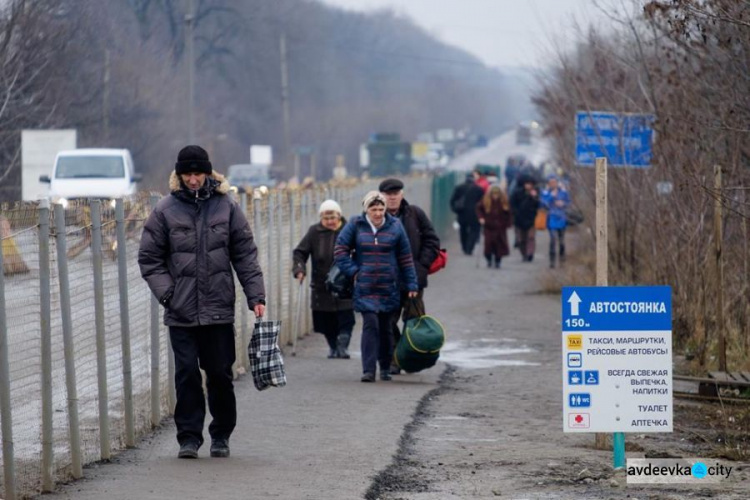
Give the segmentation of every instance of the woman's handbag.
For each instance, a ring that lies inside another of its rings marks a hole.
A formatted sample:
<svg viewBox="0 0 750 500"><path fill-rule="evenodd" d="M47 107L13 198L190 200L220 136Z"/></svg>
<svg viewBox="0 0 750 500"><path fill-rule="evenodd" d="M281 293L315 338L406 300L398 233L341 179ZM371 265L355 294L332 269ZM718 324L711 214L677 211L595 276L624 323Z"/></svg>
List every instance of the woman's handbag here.
<svg viewBox="0 0 750 500"><path fill-rule="evenodd" d="M286 385L286 378L282 354L278 345L280 327L281 321L257 321L248 348L250 367L255 387L260 391L273 387L282 387Z"/></svg>
<svg viewBox="0 0 750 500"><path fill-rule="evenodd" d="M448 260L448 254L446 249L440 249L438 255L432 263L428 271L428 274L433 274L446 267Z"/></svg>
<svg viewBox="0 0 750 500"><path fill-rule="evenodd" d="M565 216L567 224L571 226L578 225L584 221L584 216L582 211L576 207L569 205L565 209Z"/></svg>
<svg viewBox="0 0 750 500"><path fill-rule="evenodd" d="M539 209L534 222L534 226L536 230L545 230L547 227L547 211L544 209Z"/></svg>
<svg viewBox="0 0 750 500"><path fill-rule="evenodd" d="M338 299L351 299L353 295L353 281L340 270L336 264L333 264L326 277L325 284L326 290Z"/></svg>

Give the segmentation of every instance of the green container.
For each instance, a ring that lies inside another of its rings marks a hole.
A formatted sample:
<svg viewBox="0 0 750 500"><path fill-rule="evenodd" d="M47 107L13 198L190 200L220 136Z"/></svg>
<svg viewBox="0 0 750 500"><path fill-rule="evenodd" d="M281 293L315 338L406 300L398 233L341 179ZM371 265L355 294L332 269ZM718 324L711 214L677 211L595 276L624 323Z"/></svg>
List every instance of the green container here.
<svg viewBox="0 0 750 500"><path fill-rule="evenodd" d="M434 318L426 315L407 321L402 335L394 351L394 364L409 374L434 366L439 357L439 352L445 341L445 334L442 325Z"/></svg>

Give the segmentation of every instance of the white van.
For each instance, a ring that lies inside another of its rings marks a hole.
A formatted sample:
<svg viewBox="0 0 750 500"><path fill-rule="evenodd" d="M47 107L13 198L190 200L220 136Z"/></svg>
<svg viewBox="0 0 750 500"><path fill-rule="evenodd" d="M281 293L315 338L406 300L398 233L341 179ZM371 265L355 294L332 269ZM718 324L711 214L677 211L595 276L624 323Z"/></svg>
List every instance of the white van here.
<svg viewBox="0 0 750 500"><path fill-rule="evenodd" d="M92 149L63 150L57 154L53 168L51 177L44 175L39 177L40 182L49 183L50 187L49 196L52 201L66 205L68 200L81 198L112 199L125 197L136 193L136 183L141 180L141 175L134 172L133 161L128 149Z"/></svg>

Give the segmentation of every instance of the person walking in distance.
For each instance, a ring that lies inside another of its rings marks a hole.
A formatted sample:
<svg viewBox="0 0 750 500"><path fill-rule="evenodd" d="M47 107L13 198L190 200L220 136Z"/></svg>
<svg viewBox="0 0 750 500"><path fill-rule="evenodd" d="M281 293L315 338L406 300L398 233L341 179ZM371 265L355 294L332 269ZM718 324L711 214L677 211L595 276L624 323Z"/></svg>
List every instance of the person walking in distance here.
<svg viewBox="0 0 750 500"><path fill-rule="evenodd" d="M549 250L550 262L550 268L554 268L559 246L559 261L562 266L565 258L565 246L564 237L567 224L566 210L570 203L570 199L567 191L559 185L557 176L553 174L548 177L548 182L547 189L542 192L541 197L541 204L546 208L548 212L546 224L550 235L550 246Z"/></svg>
<svg viewBox="0 0 750 500"><path fill-rule="evenodd" d="M392 315L392 322L393 346L397 344L401 336L398 322L403 313L403 320L407 321L413 317L415 311L425 311L424 300L424 290L428 284L428 275L430 266L437 257L440 250L440 240L431 222L425 212L419 207L408 202L404 198L404 185L402 180L391 178L380 182L379 189L386 199L386 209L387 213L399 219L403 226L409 241L418 281L419 289L417 297L409 299L407 289L402 281L400 308ZM397 374L401 371L396 365L391 368L391 374Z"/></svg>
<svg viewBox="0 0 750 500"><path fill-rule="evenodd" d="M232 366L235 361L235 336L234 332L235 290L232 268L236 273L247 299L247 304L257 317L262 317L265 310L265 293L262 273L258 261L257 250L249 224L239 205L228 194L230 185L223 175L213 171L207 152L199 146L189 145L181 150L169 182L170 194L159 201L145 223L138 256L140 272L154 295L165 309L163 322L168 326L175 359L175 380L177 399L174 416L179 446L178 458L196 458L203 441L205 402L200 369L205 370L209 409L213 419L209 427L211 457L229 457L229 438L236 425L236 401L234 392Z"/></svg>
<svg viewBox="0 0 750 500"><path fill-rule="evenodd" d="M391 381L390 367L393 354L391 339L391 317L401 305L401 283L403 282L410 298L416 298L418 294L418 282L408 238L399 220L386 212L386 200L379 191L370 191L363 198L363 215L352 218L343 229L337 240L334 254L336 264L344 275L354 280L354 309L362 314L363 324L361 347L363 373L361 382L375 382L376 365L380 364L380 380Z"/></svg>
<svg viewBox="0 0 750 500"><path fill-rule="evenodd" d="M479 186L483 191L484 194L490 189L490 183L485 172L480 168L476 167L473 172L475 184Z"/></svg>
<svg viewBox="0 0 750 500"><path fill-rule="evenodd" d="M348 351L351 336L355 323L355 318L351 299L340 299L331 294L325 287L326 277L334 262L334 249L336 240L346 222L343 217L340 205L335 200L325 200L319 207L320 222L312 225L293 252L293 275L302 283L305 278L307 260L311 256L312 264L312 277L310 286L312 290L311 303L314 330L324 335L329 347L328 358L350 358Z"/></svg>
<svg viewBox="0 0 750 500"><path fill-rule="evenodd" d="M484 253L488 267L493 267L493 258L495 268L500 268L503 257L509 255L507 230L512 224L512 220L508 198L502 188L498 185L493 185L476 207L477 215L484 230Z"/></svg>
<svg viewBox="0 0 750 500"><path fill-rule="evenodd" d="M452 211L457 214L458 221L460 228L460 238L463 251L465 255L472 255L475 246L478 240L481 229L476 213L476 204L481 200L484 195L482 188L477 185L474 180L474 174L470 172L466 174L466 179L465 183L456 187L453 192L451 197L450 204Z"/></svg>
<svg viewBox="0 0 750 500"><path fill-rule="evenodd" d="M521 253L523 262L532 262L535 251L535 229L534 224L540 202L534 179L526 175L522 175L519 179L517 188L511 196L511 209L514 225L517 231L517 237L518 247Z"/></svg>

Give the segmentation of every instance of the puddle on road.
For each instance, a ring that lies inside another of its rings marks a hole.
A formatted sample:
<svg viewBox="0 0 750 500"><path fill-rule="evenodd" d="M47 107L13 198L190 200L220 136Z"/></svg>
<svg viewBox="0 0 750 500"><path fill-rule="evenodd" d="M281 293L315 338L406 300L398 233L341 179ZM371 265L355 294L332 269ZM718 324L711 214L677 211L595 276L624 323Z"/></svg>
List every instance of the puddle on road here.
<svg viewBox="0 0 750 500"><path fill-rule="evenodd" d="M440 359L444 362L463 369L481 369L506 366L537 366L540 364L515 358L518 355L529 354L536 351L523 345L517 346L517 339L503 338L494 339L488 338L481 339L447 342L441 351ZM508 359L509 355L515 357Z"/></svg>

